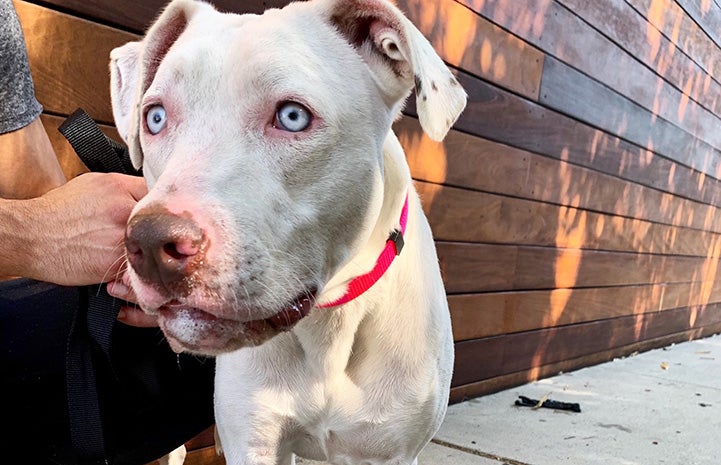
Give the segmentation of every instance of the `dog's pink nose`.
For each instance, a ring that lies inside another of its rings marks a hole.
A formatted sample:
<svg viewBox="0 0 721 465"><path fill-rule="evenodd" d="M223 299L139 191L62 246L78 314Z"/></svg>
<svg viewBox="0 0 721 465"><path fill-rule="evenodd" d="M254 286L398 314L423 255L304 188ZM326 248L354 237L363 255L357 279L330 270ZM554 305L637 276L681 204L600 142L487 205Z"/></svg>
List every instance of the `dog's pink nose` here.
<svg viewBox="0 0 721 465"><path fill-rule="evenodd" d="M140 277L146 282L161 284L168 288L174 288L193 272L196 267L202 262L201 251L204 247L205 237L203 230L190 218L183 217L164 211L150 211L145 214L142 210L129 221L126 231L125 244L129 263Z"/></svg>

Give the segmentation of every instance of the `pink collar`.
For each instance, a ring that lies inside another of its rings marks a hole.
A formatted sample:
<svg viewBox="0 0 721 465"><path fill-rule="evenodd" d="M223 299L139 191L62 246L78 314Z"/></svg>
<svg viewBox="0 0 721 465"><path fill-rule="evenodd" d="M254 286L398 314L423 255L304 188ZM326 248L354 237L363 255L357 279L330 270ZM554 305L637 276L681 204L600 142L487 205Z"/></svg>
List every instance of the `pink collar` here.
<svg viewBox="0 0 721 465"><path fill-rule="evenodd" d="M327 308L341 305L353 300L364 293L379 280L390 266L396 256L400 254L404 245L404 235L406 228L408 213L408 195L406 195L404 204L399 221L400 229L395 229L390 235L383 250L378 258L374 267L370 272L357 277L350 281L346 293L342 296L334 301L316 306L320 308Z"/></svg>

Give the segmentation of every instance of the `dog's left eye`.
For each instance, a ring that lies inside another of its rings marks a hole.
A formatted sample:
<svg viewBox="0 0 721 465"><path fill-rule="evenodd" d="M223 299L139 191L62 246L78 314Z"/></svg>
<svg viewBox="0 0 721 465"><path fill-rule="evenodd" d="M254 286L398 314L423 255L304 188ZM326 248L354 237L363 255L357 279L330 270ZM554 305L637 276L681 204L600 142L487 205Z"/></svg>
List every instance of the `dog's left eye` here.
<svg viewBox="0 0 721 465"><path fill-rule="evenodd" d="M154 135L158 134L166 125L166 112L163 106L159 105L155 105L148 110L146 114L146 121L149 132Z"/></svg>
<svg viewBox="0 0 721 465"><path fill-rule="evenodd" d="M310 111L300 104L293 102L287 102L280 105L276 113L275 122L275 126L290 132L299 132L304 130L310 125L311 119Z"/></svg>

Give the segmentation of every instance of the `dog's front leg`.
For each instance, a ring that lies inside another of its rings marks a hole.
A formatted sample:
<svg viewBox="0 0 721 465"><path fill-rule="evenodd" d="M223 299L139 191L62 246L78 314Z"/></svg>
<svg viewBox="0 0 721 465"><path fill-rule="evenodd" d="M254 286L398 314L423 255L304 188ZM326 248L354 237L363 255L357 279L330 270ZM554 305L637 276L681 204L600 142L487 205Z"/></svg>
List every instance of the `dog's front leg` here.
<svg viewBox="0 0 721 465"><path fill-rule="evenodd" d="M264 387L258 365L244 359L251 355L250 351L240 351L233 354L217 356L215 392L215 410L217 433L228 465L292 465L293 459L289 445L284 442L291 427L290 422L292 407L292 399L281 390Z"/></svg>
<svg viewBox="0 0 721 465"><path fill-rule="evenodd" d="M279 431L274 431L264 428L264 433L261 438L258 434L246 435L225 431L221 431L221 438L223 438L223 453L225 456L227 465L294 465L294 458L292 452L285 452L281 451ZM229 440L229 435L233 435L233 440Z"/></svg>
<svg viewBox="0 0 721 465"><path fill-rule="evenodd" d="M282 444L283 426L283 419L270 414L263 416L262 407L254 411L249 409L242 416L218 418L218 433L220 437L227 465L293 465L294 460L291 452L284 449Z"/></svg>

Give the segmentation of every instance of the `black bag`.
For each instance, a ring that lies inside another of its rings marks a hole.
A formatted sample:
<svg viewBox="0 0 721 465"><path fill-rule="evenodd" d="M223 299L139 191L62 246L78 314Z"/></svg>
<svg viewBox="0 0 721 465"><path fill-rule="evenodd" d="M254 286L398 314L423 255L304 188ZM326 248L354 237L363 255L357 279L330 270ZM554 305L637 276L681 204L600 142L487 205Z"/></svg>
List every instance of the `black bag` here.
<svg viewBox="0 0 721 465"><path fill-rule="evenodd" d="M4 412L2 416L7 433L0 434L0 450L28 464L144 464L166 454L213 424L213 398L214 360L173 353L158 329L134 328L115 322L121 302L108 295L104 286L66 287L25 279L0 282L0 365L3 369ZM61 129L86 164L96 171L119 171L128 173L130 165L122 147L105 138L91 119L82 111L71 116Z"/></svg>

